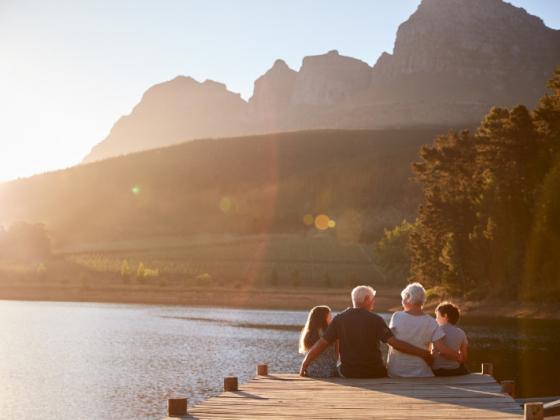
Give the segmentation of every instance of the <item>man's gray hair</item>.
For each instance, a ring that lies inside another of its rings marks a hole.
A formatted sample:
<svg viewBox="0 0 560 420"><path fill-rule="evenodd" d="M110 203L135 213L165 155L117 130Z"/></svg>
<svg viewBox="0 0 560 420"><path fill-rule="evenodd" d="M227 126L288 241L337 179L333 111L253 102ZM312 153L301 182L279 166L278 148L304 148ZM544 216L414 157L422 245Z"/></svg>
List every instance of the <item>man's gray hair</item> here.
<svg viewBox="0 0 560 420"><path fill-rule="evenodd" d="M412 283L407 286L402 290L401 295L403 303L406 303L412 305L423 305L426 301L426 292L424 288L420 283L416 282L417 283Z"/></svg>
<svg viewBox="0 0 560 420"><path fill-rule="evenodd" d="M358 286L353 289L351 293L352 302L354 308L360 307L363 303L365 299L369 296L373 298L376 294L376 291L372 287L363 285L362 286Z"/></svg>

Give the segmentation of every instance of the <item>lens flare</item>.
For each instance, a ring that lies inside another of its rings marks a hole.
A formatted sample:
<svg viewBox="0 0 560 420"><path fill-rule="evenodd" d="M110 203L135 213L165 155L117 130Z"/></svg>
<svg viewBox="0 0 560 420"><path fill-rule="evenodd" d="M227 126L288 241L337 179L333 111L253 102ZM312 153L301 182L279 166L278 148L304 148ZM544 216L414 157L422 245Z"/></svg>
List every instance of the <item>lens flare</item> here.
<svg viewBox="0 0 560 420"><path fill-rule="evenodd" d="M314 224L314 219L313 215L309 214L305 214L303 218L303 222L306 226L310 226Z"/></svg>
<svg viewBox="0 0 560 420"><path fill-rule="evenodd" d="M327 230L329 227L329 223L330 219L327 215L323 214L319 214L315 219L315 227L319 230Z"/></svg>

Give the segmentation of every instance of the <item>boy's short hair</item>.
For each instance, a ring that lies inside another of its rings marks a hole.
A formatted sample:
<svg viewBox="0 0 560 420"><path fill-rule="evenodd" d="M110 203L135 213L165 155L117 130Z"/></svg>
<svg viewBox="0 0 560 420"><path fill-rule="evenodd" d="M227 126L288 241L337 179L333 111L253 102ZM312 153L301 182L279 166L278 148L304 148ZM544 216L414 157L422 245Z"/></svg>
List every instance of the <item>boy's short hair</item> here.
<svg viewBox="0 0 560 420"><path fill-rule="evenodd" d="M449 302L442 302L437 306L436 311L439 312L441 316L447 315L447 318L450 323L454 325L457 323L460 317L460 313L459 308L455 305Z"/></svg>

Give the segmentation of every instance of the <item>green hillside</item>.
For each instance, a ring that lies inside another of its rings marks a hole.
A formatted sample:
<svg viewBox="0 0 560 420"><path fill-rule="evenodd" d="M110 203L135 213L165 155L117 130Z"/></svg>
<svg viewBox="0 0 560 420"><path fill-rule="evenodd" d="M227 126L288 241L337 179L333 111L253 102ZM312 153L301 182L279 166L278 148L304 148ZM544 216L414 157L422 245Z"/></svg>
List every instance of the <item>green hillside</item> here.
<svg viewBox="0 0 560 420"><path fill-rule="evenodd" d="M411 181L410 165L416 158L420 146L431 142L435 135L447 131L441 128L424 128L412 130L327 130L296 132L225 139L203 139L165 148L138 153L49 173L0 185L0 222L7 223L18 220L44 223L58 248L75 244L173 236L178 237L204 233L213 234L247 235L273 233L304 233L317 228L304 224L304 215L326 214L336 225L331 231L343 242L371 241L379 238L383 228L392 226L406 217L413 217L420 197L419 190Z"/></svg>

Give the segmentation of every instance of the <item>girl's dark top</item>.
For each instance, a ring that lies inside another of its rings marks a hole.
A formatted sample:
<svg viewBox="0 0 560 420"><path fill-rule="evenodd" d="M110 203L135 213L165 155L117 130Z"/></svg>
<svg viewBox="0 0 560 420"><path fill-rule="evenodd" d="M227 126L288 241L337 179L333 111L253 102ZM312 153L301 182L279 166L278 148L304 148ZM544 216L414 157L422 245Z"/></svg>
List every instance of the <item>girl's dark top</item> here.
<svg viewBox="0 0 560 420"><path fill-rule="evenodd" d="M322 338L332 344L338 339L341 363L340 370L343 376L359 378L372 377L383 377L387 375L378 342L387 342L393 335L383 319L378 315L361 308L349 308L334 317Z"/></svg>

